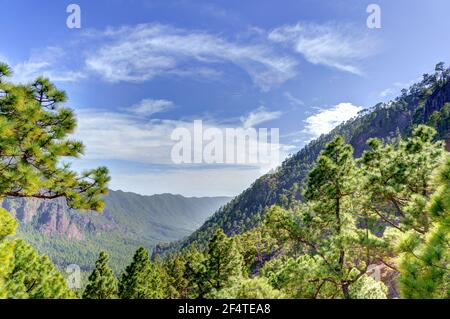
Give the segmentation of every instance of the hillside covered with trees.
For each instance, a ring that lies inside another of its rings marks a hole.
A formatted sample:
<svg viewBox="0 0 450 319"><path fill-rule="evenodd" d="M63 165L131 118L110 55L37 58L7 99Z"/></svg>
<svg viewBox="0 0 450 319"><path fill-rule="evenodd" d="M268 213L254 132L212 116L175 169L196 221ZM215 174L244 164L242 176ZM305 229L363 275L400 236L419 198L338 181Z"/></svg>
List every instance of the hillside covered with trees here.
<svg viewBox="0 0 450 319"><path fill-rule="evenodd" d="M13 198L7 197L3 200L2 207L9 211L19 222L18 235L34 246L39 252L47 255L60 269L64 269L71 264L78 264L83 271L91 271L99 251L105 250L109 252L112 266L115 272L122 271L136 249L141 246L151 249L158 243L175 241L189 235L196 229L216 210L231 199L224 197L187 198L179 195L165 194L145 196L127 192L109 190L108 194L103 197L105 207L102 213L81 211L70 209L63 198L48 200L33 198Z"/></svg>

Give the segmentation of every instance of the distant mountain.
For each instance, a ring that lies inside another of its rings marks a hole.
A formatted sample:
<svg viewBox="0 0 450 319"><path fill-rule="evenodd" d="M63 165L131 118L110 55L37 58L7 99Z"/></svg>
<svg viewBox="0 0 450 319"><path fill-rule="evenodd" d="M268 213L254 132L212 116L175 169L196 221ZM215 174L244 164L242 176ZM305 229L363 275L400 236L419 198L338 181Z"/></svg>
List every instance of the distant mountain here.
<svg viewBox="0 0 450 319"><path fill-rule="evenodd" d="M299 189L322 149L329 142L338 134L342 135L354 148L356 157L361 155L366 146L366 141L370 138L380 138L388 140L399 135L406 136L410 134L414 126L421 124L429 124L437 129L439 138L447 141L447 148L450 149L450 69L438 70L433 75L425 74L422 81L411 86L408 90L404 89L401 96L388 103L380 103L372 108L361 111L357 116L333 129L329 134L323 135L311 142L296 154L288 158L275 172L267 174L256 180L250 187L219 210L195 232L184 240L167 245L160 245L155 249L154 254L161 254L182 249L193 243L203 245L212 235L216 228L222 228L227 235L239 234L258 225L265 218L265 208L275 204L283 206L293 199L301 199Z"/></svg>
<svg viewBox="0 0 450 319"><path fill-rule="evenodd" d="M92 267L99 252L103 249L110 253L113 266L117 270L123 268L131 259L133 253L138 246L143 245L151 249L158 243L178 240L190 234L196 229L215 211L231 199L226 197L187 198L180 195L165 194L149 196L144 196L133 193L118 191L110 191L105 198L106 206L103 213L81 212L69 209L64 200L43 200L31 198L16 199L6 198L1 205L8 210L20 221L19 236L23 237L33 244L42 253L46 253L57 265L62 266L74 263L80 265L84 270Z"/></svg>

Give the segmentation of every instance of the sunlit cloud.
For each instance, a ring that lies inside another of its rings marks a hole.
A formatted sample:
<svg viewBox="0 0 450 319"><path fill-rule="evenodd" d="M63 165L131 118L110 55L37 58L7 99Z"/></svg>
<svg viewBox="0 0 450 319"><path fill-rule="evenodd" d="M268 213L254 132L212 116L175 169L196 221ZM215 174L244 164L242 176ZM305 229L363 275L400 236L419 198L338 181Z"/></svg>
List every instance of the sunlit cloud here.
<svg viewBox="0 0 450 319"><path fill-rule="evenodd" d="M330 108L322 109L317 113L308 117L304 120L305 124L305 128L304 132L308 134L313 138L319 137L320 135L328 133L334 128L340 124L356 116L364 107L354 105L350 103L340 103Z"/></svg>

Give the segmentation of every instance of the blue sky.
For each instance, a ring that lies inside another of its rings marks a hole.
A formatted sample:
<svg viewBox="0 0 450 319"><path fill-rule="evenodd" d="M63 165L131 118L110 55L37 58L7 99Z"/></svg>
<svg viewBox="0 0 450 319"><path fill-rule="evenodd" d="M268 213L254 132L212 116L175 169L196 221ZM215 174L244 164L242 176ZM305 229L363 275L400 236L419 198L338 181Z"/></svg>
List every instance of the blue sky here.
<svg viewBox="0 0 450 319"><path fill-rule="evenodd" d="M75 136L86 143L86 156L72 165L78 170L103 164L110 168L112 177L111 188L146 194L171 192L191 196L236 195L250 185L256 178L277 165L173 164L169 154L174 142L170 140L170 134L177 127L189 126L195 120L201 119L207 127L232 127L279 128L282 158L297 151L308 141L329 130L338 123L355 115L359 110L390 99L426 72L431 72L436 62L450 60L450 43L448 39L450 3L445 0L423 1L400 0L394 1L332 1L310 0L276 1L165 1L147 0L44 1L0 0L2 10L0 59L9 63L15 70L14 82L27 82L42 74L49 77L68 93L69 99L67 105L76 111L80 123ZM72 2L81 7L81 29L68 29L66 8ZM381 29L367 29L367 5L377 3L381 9Z"/></svg>

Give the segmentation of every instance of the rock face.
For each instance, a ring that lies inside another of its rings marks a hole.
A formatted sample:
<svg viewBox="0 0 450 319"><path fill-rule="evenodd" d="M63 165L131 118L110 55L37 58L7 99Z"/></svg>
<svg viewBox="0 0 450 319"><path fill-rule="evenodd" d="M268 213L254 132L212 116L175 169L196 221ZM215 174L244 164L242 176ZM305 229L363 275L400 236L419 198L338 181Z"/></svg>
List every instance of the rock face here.
<svg viewBox="0 0 450 319"><path fill-rule="evenodd" d="M73 214L62 199L54 200L45 200L30 198L11 199L7 198L2 202L2 207L6 209L23 224L32 226L41 232L48 235L62 235L68 239L83 240L83 235L79 228L72 218L71 214Z"/></svg>
<svg viewBox="0 0 450 319"><path fill-rule="evenodd" d="M399 272L390 268L384 264L373 264L368 267L367 275L370 276L376 280L383 282L388 289L387 295L388 299L396 299L400 298L399 289L397 279Z"/></svg>

